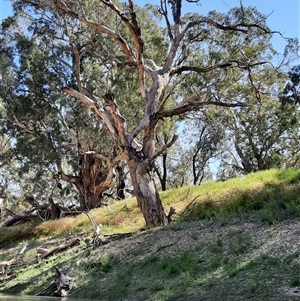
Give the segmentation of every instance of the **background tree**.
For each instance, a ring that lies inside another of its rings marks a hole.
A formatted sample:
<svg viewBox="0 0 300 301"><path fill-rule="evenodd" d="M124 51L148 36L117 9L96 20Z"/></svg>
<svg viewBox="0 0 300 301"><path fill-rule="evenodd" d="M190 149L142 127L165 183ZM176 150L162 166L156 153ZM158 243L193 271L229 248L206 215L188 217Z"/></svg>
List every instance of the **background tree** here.
<svg viewBox="0 0 300 301"><path fill-rule="evenodd" d="M293 161L299 156L298 151L294 148L295 144L287 142L292 142L294 136L298 131L299 126L297 117L298 113L292 108L287 109L283 108L279 102L275 100L271 100L243 109L239 112L231 111L231 118L229 118L227 125L226 146L223 152L223 164L230 166L234 171L236 175L245 174L258 171L265 170L272 168L281 168L287 165L289 161Z"/></svg>
<svg viewBox="0 0 300 301"><path fill-rule="evenodd" d="M157 10L164 19L167 33L165 40L154 34L155 44L164 46L167 41L168 48L160 47L161 51L154 56L152 42L148 40L144 34L150 28L145 28L142 19L138 20L137 7L129 0L125 6L115 1L67 1L19 0L15 2L15 7L23 11L34 10L33 16L42 24L48 18L59 27L63 37L64 45L73 51L74 57L69 67L74 77L76 86L66 85L62 88L63 92L79 100L97 116L101 119L120 154L124 155L131 177L134 194L148 226L157 226L165 224L167 220L153 177L153 168L155 159L162 154L171 143L164 146L160 149L155 149L155 135L158 123L167 118L198 110L204 106L215 105L226 107L244 106L246 100L238 97L233 100L224 95L220 100L214 97L215 87L225 81L235 80L231 73L236 69L240 69L243 75L249 77L253 68L264 64L270 61L272 53L262 46L258 54L245 46L264 45L263 41L271 39L272 33L266 25L266 17L253 8L238 7L231 10L226 14L209 13L207 17L191 14L182 17L182 0L167 1L161 0ZM91 91L85 84L85 72L78 55L83 48L86 32L90 32L103 47L90 49L92 59L91 66L99 69L99 77L103 77L111 83L109 75L118 73L117 71L124 67L125 74L135 74L130 78L126 78L126 82L139 90L138 104L128 97L127 107L133 108L132 113L141 117L138 122L127 118L121 109L119 98L117 91L118 81L107 90L99 88ZM172 108L166 108L165 103L172 95L177 99ZM60 39L51 35L53 43L50 48L57 50ZM71 28L76 28L76 35L69 33ZM79 42L79 47L74 43L74 39ZM39 37L49 36L47 32ZM112 40L114 44L104 43ZM138 112L133 111L138 108Z"/></svg>
<svg viewBox="0 0 300 301"><path fill-rule="evenodd" d="M244 90L243 98L247 100L247 106L240 108L232 108L217 113L216 120L220 120L226 131L226 138L223 143L224 147L222 153L222 167L226 166L231 168L230 176L242 174L273 168L281 168L287 166L292 162L297 162L299 154L297 145L299 124L298 119L299 112L292 105L283 106L278 100L278 95L283 84L284 76L283 70L265 67L263 71L256 74L254 71L248 81L244 80L240 84L237 80L231 87L230 96L234 97L236 90ZM218 91L223 96L224 92ZM282 60L282 64L287 63Z"/></svg>
<svg viewBox="0 0 300 301"><path fill-rule="evenodd" d="M157 148L165 148L165 151L162 152L160 156L159 155L155 161L154 170L159 180L161 190L165 192L168 188L168 176L169 164L168 164L170 153L176 152L176 147L172 152L167 146L173 144L177 138L175 121L168 119L158 125L155 138L156 142Z"/></svg>
<svg viewBox="0 0 300 301"><path fill-rule="evenodd" d="M212 108L201 110L197 115L193 117L192 121L195 126L190 126L194 129L195 135L193 140L189 143L191 146L187 153L190 158L192 169L192 181L193 185L199 185L203 180L211 178L212 174L210 170L214 160L219 154L222 148L222 144L224 140L225 132L224 126L213 118L216 116L213 113Z"/></svg>
<svg viewBox="0 0 300 301"><path fill-rule="evenodd" d="M70 199L72 190L71 186L75 186L78 192L80 209L91 209L100 205L105 191L113 186L114 170L119 161L119 157L110 155L114 147L109 146L109 139L100 120L95 118L83 105L66 96L56 87L72 83L72 76L69 70L63 65L56 65L56 61L65 56L70 58L72 53L59 42L54 50L48 42L52 35L59 34L54 28L48 28L45 21L45 27L40 28L41 24L27 18L20 17L14 21L11 17L2 24L2 43L0 52L3 60L1 71L0 95L5 111L2 115L6 122L6 133L15 139L14 152L15 157L22 157L18 162L19 173L25 175L31 173L30 177L35 183L34 188L31 181L27 181L27 186L30 185L32 189L31 193L42 191L50 193L53 189L53 184L61 190L60 194ZM23 28L19 25L23 21L29 24L28 28ZM41 39L37 36L47 31L48 35ZM48 178L48 185L43 179ZM65 181L68 185L63 185ZM24 187L25 192L28 188Z"/></svg>

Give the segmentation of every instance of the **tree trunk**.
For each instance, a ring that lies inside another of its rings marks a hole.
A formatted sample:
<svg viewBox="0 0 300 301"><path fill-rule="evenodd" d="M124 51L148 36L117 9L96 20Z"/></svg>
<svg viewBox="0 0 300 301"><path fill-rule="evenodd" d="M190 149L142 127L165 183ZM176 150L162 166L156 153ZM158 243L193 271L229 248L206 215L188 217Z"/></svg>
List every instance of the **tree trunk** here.
<svg viewBox="0 0 300 301"><path fill-rule="evenodd" d="M74 177L68 176L61 172L61 179L74 185L78 191L79 199L79 210L90 210L101 206L103 195L104 192L111 188L114 184L114 170L117 165L119 161L117 157L114 158L113 161L106 157L98 155L95 152L91 151L89 153L85 152L85 153L81 155L79 166L80 168L79 176Z"/></svg>
<svg viewBox="0 0 300 301"><path fill-rule="evenodd" d="M148 164L143 161L131 158L127 162L132 181L132 184L134 188L134 195L136 196L138 205L143 215L146 222L146 227L153 227L166 225L168 223L166 215L158 192L154 181L152 173L149 168Z"/></svg>
<svg viewBox="0 0 300 301"><path fill-rule="evenodd" d="M162 173L160 170L158 166L157 165L155 166L154 167L155 172L158 177L160 182L161 188L162 191L166 191L167 187L167 167L166 163L167 157L167 153L164 153L160 156L162 156Z"/></svg>
<svg viewBox="0 0 300 301"><path fill-rule="evenodd" d="M93 191L89 191L85 190L85 194L84 192L80 193L79 201L80 203L79 210L90 210L101 206L102 196L103 195L96 193L91 192ZM82 190L84 189L79 189Z"/></svg>
<svg viewBox="0 0 300 301"><path fill-rule="evenodd" d="M116 167L117 175L117 182L116 180L117 188L117 199L122 200L120 199L125 199L125 188L126 184L125 182L126 178L126 174L124 170L124 166L118 166Z"/></svg>

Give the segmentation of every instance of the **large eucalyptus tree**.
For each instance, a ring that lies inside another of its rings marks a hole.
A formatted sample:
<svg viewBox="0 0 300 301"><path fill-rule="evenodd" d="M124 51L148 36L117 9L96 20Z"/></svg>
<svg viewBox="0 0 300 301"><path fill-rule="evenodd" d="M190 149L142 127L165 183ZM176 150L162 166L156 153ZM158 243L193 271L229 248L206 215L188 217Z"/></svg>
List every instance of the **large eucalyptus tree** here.
<svg viewBox="0 0 300 301"><path fill-rule="evenodd" d="M17 9L31 14L32 18L36 18L41 26L50 20L59 30L60 36L52 34L53 43L51 48L59 50L60 40L65 40L73 54L73 60L65 62L63 56L58 57L57 66L69 67L74 77L73 85L67 83L60 89L70 96L79 100L96 116L100 118L120 154L124 156L131 176L134 194L148 226L164 225L167 220L153 177L153 168L155 159L174 143L176 137L159 149L155 148L155 134L158 123L167 118L197 110L207 105L216 105L226 107L245 106L245 99L241 98L232 99L228 98L216 99L214 93L217 84L226 78L227 82L231 77L232 70L238 68L244 76L251 76L251 68L269 63L271 56L257 56L255 52L243 48L244 44L259 43L271 38L272 33L266 24L266 17L253 8L237 7L223 15L213 12L206 17L195 14L182 15L183 0L162 0L158 2L156 13L153 18L158 15L162 17L165 25L165 41L168 47L161 47L161 52L153 51L153 45L164 44L157 33L149 36L149 27L137 14L138 7L130 0L124 4L111 0L86 1L76 0L18 0L13 3ZM119 83L125 84L117 75L119 69L123 69L125 82L131 87L138 87L139 98L132 99L132 92L125 96L119 95ZM98 75L92 86L85 76L87 67L83 66L81 58L89 51L88 67L94 70ZM140 116L139 122L135 123L125 115L120 104L121 97L126 97L127 107L133 116ZM171 96L176 99L171 108L165 104ZM107 79L107 85L104 89L96 80ZM46 30L37 38L42 39L49 35ZM86 40L86 32L92 35ZM58 88L51 87L51 92ZM42 73L50 71L45 69ZM98 43L98 48L93 46Z"/></svg>

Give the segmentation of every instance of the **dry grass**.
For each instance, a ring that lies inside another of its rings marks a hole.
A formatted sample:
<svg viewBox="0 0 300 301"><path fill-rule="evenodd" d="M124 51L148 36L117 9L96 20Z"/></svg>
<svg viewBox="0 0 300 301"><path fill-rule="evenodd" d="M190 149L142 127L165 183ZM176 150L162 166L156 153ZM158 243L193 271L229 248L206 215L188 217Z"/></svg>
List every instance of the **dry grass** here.
<svg viewBox="0 0 300 301"><path fill-rule="evenodd" d="M75 225L76 225L76 218L68 217L67 217L57 220L46 221L42 223L34 228L34 234L38 236L46 236L54 234L64 234L69 232L73 230Z"/></svg>

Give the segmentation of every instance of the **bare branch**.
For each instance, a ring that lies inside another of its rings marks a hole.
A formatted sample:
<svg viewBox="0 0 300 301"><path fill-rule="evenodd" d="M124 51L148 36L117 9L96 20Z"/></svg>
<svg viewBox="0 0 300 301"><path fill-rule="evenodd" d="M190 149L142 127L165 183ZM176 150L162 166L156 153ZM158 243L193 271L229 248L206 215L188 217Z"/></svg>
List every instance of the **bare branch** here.
<svg viewBox="0 0 300 301"><path fill-rule="evenodd" d="M211 25L214 27L224 31L236 31L244 33L248 33L248 32L250 28L255 28L260 29L265 33L267 34L280 33L276 31L270 31L258 24L252 23L249 24L242 22L236 24L228 25L223 25L209 18L204 17L199 20L188 23L186 27L184 28L183 33L185 33L190 29L196 26L204 23L207 24Z"/></svg>
<svg viewBox="0 0 300 301"><path fill-rule="evenodd" d="M173 38L173 36L170 22L168 17L167 12L166 0L162 0L159 2L161 2L160 6L157 6L157 8L158 12L164 16L168 30L168 34L171 41Z"/></svg>
<svg viewBox="0 0 300 301"><path fill-rule="evenodd" d="M174 144L178 137L178 135L174 135L171 141L167 143L153 156L152 157L149 161L152 162L163 153L164 153L165 150L169 148Z"/></svg>
<svg viewBox="0 0 300 301"><path fill-rule="evenodd" d="M90 98L82 93L71 88L66 87L62 87L62 91L79 100L88 108L104 121L105 124L109 131L116 140L117 138L117 130L114 125L109 115L103 108L99 107L97 107L94 101Z"/></svg>
<svg viewBox="0 0 300 301"><path fill-rule="evenodd" d="M186 77L186 75L184 74L179 75L181 76L171 87L167 94L165 95L163 95L163 99L162 100L158 111L164 110L163 109L163 107L165 103L174 92L178 85L184 81Z"/></svg>
<svg viewBox="0 0 300 301"><path fill-rule="evenodd" d="M32 129L20 122L18 120L16 117L17 116L14 116L14 120L7 120L12 123L13 126L19 129L23 132L28 133L32 135L39 136L40 138L41 134L38 130Z"/></svg>
<svg viewBox="0 0 300 301"><path fill-rule="evenodd" d="M143 41L141 35L141 29L138 23L136 15L134 11L133 1L128 0L131 19L131 22L126 16L123 11L122 11L109 0L103 0L102 3L108 7L118 15L129 30L134 41L136 54L136 65L138 70L139 82L139 86L142 98L145 100L145 94L146 96L145 89L144 74L143 51Z"/></svg>
<svg viewBox="0 0 300 301"><path fill-rule="evenodd" d="M173 109L166 111L159 112L156 114L156 118L160 118L176 116L184 114L188 112L200 110L198 109L202 107L209 105L213 105L227 107L243 107L247 105L245 104L240 102L232 103L228 103L220 101L205 101L203 102L195 102L183 105L184 106L177 107Z"/></svg>
<svg viewBox="0 0 300 301"><path fill-rule="evenodd" d="M119 44L122 48L126 56L130 63L131 63L136 66L136 62L132 55L132 52L129 46L123 38L112 30L103 25L87 20L85 16L82 16L71 10L70 10L62 0L58 0L58 4L54 5L43 3L44 4L40 4L32 3L31 1L27 1L25 2L29 4L39 8L48 8L53 10L57 9L64 12L67 15L72 18L77 20L91 28L95 29L95 30L106 34L109 36ZM104 4L107 4L107 1L103 1Z"/></svg>
<svg viewBox="0 0 300 301"><path fill-rule="evenodd" d="M229 68L234 68L238 67L239 68L248 70L249 68L260 65L269 64L271 63L267 61L266 61L251 63L246 63L241 61L235 60L229 60L229 61L202 68L194 66L183 66L177 67L172 69L170 76L177 74L180 74L187 71L192 71L198 73L203 73L211 71L216 69Z"/></svg>
<svg viewBox="0 0 300 301"><path fill-rule="evenodd" d="M119 146L121 142L122 147L127 146L126 133L126 121L120 114L118 110L115 98L113 94L111 93L107 93L104 97L104 99L110 111L117 133L119 144Z"/></svg>

